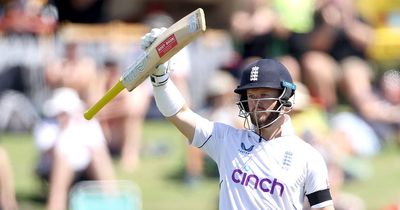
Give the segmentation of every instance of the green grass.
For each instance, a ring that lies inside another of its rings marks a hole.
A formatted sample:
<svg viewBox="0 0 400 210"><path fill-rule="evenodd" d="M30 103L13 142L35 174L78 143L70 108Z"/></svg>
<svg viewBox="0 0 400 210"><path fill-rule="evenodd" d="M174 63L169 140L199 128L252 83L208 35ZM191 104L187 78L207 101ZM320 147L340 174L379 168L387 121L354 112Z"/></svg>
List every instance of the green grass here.
<svg viewBox="0 0 400 210"><path fill-rule="evenodd" d="M367 206L369 210L373 210L382 209L382 207L386 206L390 203L400 202L400 148L396 145L391 145L386 147L382 153L378 157L372 158L368 161L369 165L371 168L372 174L366 179L361 181L353 182L344 186L344 190L358 195L366 201Z"/></svg>
<svg viewBox="0 0 400 210"><path fill-rule="evenodd" d="M116 167L117 175L119 179L131 180L139 186L142 194L143 210L212 210L217 209L218 195L218 179L206 179L195 188L188 187L182 183L181 178L185 160L187 143L183 136L169 123L154 121L147 121L145 127L143 141L142 157L139 168L132 174L127 173ZM365 180L346 184L344 190L355 193L365 199L369 210L375 210L395 201L400 198L400 149L395 147L387 147L379 156L367 161L374 172ZM13 166L17 196L20 206L22 210L40 210L44 208L44 200L46 195L34 174L34 169L37 159L37 153L30 135L13 134L1 135L2 144L8 152Z"/></svg>

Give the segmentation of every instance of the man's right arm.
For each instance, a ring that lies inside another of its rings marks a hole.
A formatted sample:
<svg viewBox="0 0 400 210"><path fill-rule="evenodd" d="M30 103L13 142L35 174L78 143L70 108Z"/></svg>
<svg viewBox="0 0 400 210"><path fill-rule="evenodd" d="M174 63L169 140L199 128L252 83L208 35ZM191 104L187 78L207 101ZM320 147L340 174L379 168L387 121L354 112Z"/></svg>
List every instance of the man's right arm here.
<svg viewBox="0 0 400 210"><path fill-rule="evenodd" d="M151 75L151 79L153 86L153 90L156 103L159 110L163 115L165 117L178 128L178 129L189 141L191 143L193 139L197 122L200 118L200 116L193 112L187 105L182 95L170 78L169 80L168 71L165 66L161 66L156 70L155 74Z"/></svg>
<svg viewBox="0 0 400 210"><path fill-rule="evenodd" d="M170 122L174 124L183 135L188 139L189 143L193 143L192 142L195 132L196 122L198 118L198 115L191 110L190 108L185 105L184 105L180 111L175 115L167 118Z"/></svg>
<svg viewBox="0 0 400 210"><path fill-rule="evenodd" d="M174 64L170 65L167 61L167 63L159 65L150 77L151 82L153 86L153 90L156 103L159 110L163 115L165 117L177 127L180 131L189 141L191 143L193 139L195 131L196 123L199 118L199 115L195 114L187 105L182 95L175 85L169 77L170 68L173 69ZM167 29L165 28L156 28L151 30L151 32L142 37L141 46L143 50L147 49L157 38L160 35Z"/></svg>

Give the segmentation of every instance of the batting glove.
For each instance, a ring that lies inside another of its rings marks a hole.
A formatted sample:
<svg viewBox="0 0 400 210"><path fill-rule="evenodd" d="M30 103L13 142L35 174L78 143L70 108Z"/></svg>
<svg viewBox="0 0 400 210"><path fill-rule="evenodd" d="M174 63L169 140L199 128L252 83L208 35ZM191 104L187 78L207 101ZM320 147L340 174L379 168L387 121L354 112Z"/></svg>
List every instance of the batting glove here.
<svg viewBox="0 0 400 210"><path fill-rule="evenodd" d="M169 62L165 63L167 64L162 64L158 66L154 72L150 75L150 79L154 87L155 86L156 87L164 85L167 82L169 78L169 71L168 64ZM146 50L161 34L167 30L167 28L163 27L161 28L154 28L148 33L141 38L141 49Z"/></svg>
<svg viewBox="0 0 400 210"><path fill-rule="evenodd" d="M160 28L154 28L148 33L142 37L141 38L141 48L144 50L146 50L157 38L159 36L168 29L164 27Z"/></svg>
<svg viewBox="0 0 400 210"><path fill-rule="evenodd" d="M164 64L160 64L153 73L153 74L150 75L150 79L152 83L152 85L156 87L161 86L167 83L167 82L169 78L169 62L168 62Z"/></svg>

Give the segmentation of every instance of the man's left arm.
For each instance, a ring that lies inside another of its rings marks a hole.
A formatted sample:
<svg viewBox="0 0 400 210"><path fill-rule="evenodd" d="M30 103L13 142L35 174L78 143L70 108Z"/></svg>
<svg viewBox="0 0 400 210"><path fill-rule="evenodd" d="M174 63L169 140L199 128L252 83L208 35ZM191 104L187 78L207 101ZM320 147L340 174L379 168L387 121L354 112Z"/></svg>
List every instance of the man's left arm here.
<svg viewBox="0 0 400 210"><path fill-rule="evenodd" d="M326 210L334 209L332 197L330 191L328 172L326 164L321 154L317 150L313 148L309 153L307 167L307 176L305 185L306 195L312 209L319 209Z"/></svg>

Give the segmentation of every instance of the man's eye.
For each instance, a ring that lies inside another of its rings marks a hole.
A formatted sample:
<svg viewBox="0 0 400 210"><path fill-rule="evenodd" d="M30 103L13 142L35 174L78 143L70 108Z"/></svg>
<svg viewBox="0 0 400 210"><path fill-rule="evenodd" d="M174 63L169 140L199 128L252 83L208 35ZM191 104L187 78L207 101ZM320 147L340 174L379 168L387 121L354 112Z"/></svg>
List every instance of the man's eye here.
<svg viewBox="0 0 400 210"><path fill-rule="evenodd" d="M249 95L248 98L251 99L256 99L257 97L253 95Z"/></svg>

